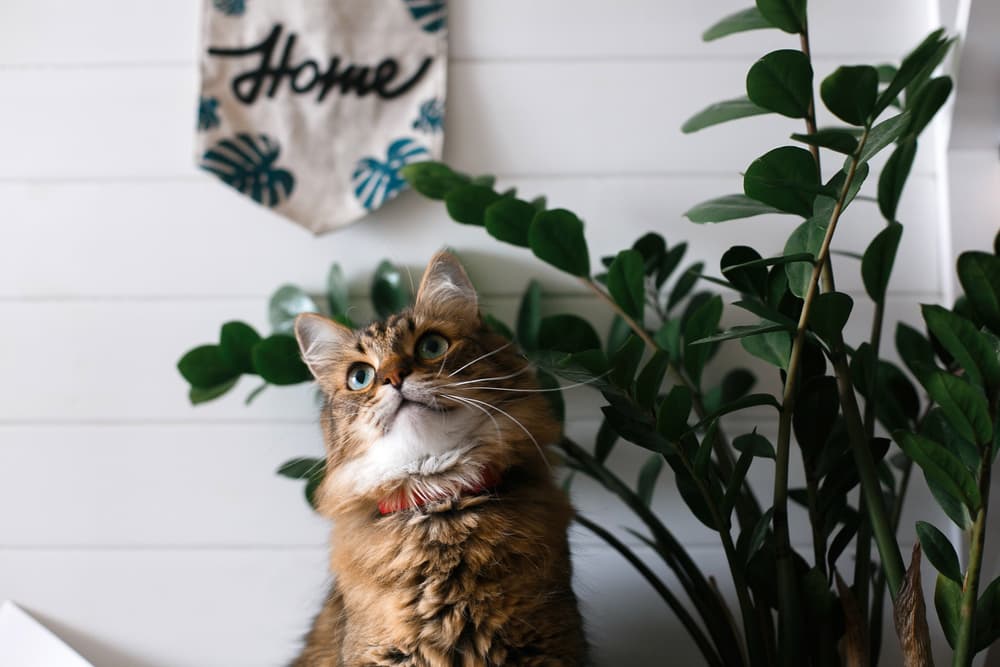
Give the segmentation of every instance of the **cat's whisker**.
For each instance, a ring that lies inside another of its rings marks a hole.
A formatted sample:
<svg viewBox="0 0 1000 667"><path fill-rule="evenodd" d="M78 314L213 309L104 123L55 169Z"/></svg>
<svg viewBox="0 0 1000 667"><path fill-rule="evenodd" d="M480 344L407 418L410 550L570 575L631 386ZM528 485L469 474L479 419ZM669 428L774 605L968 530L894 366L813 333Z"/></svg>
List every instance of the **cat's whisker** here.
<svg viewBox="0 0 1000 667"><path fill-rule="evenodd" d="M532 365L526 364L524 367L513 373L504 376L500 376L474 379L451 383L443 386L443 388L448 388L483 382L492 381L496 381L514 378L530 370Z"/></svg>
<svg viewBox="0 0 1000 667"><path fill-rule="evenodd" d="M521 429L530 439L538 451L544 463L551 473L552 469L550 464L543 450L534 436L522 423L510 414L502 409L485 401L468 397L461 397L465 400L487 407L496 411L505 416Z"/></svg>
<svg viewBox="0 0 1000 667"><path fill-rule="evenodd" d="M591 384L599 380L608 375L609 371L587 380L560 386L555 388L532 388L528 389L518 388L496 387L477 385L473 387L469 387L469 389L482 390L501 391L521 393L540 393L560 391L566 389L570 389Z"/></svg>
<svg viewBox="0 0 1000 667"><path fill-rule="evenodd" d="M448 377L451 377L472 365L478 362L502 351L510 347L513 343L508 343L501 346L472 360L449 374Z"/></svg>
<svg viewBox="0 0 1000 667"><path fill-rule="evenodd" d="M482 412L490 419L493 424L496 431L498 440L502 442L503 438L501 430L497 421L489 412L482 407L475 404L463 398L450 395L442 395L442 396L460 404L469 407L474 408Z"/></svg>

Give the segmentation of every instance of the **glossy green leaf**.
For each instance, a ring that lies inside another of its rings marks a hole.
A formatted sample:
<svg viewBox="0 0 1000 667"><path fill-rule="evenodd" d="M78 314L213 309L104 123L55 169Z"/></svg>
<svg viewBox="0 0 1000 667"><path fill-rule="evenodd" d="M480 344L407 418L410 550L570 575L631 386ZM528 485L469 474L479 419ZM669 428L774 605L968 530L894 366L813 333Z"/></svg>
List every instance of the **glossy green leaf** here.
<svg viewBox="0 0 1000 667"><path fill-rule="evenodd" d="M647 459L639 471L637 481L636 492L641 501L648 507L651 503L653 494L657 480L662 469L664 460L662 455L653 452Z"/></svg>
<svg viewBox="0 0 1000 667"><path fill-rule="evenodd" d="M971 385L963 379L941 371L936 371L927 375L924 381L924 385L932 399L941 406L951 423L961 436L981 446L991 442L993 433L989 409L986 398L981 390Z"/></svg>
<svg viewBox="0 0 1000 667"><path fill-rule="evenodd" d="M937 575L934 597L935 607L942 630L950 646L954 649L961 624L961 609L962 587L942 574Z"/></svg>
<svg viewBox="0 0 1000 667"><path fill-rule="evenodd" d="M918 90L914 98L908 101L907 106L911 113L911 120L906 134L917 135L921 133L945 103L952 92L953 84L951 77L947 76L942 76L930 80Z"/></svg>
<svg viewBox="0 0 1000 667"><path fill-rule="evenodd" d="M885 298L898 247L903 231L903 226L895 222L890 224L876 235L866 250L862 259L861 271L863 281L866 291L871 299L877 303L881 303Z"/></svg>
<svg viewBox="0 0 1000 667"><path fill-rule="evenodd" d="M976 610L975 652L984 651L1000 637L1000 578L996 578L987 586L981 590Z"/></svg>
<svg viewBox="0 0 1000 667"><path fill-rule="evenodd" d="M288 461L281 465L276 472L280 475L286 477L293 479L306 479L315 474L317 470L323 467L324 463L324 459L310 458L297 458Z"/></svg>
<svg viewBox="0 0 1000 667"><path fill-rule="evenodd" d="M541 322L541 286L537 281L532 280L525 292L520 303L516 327L516 339L521 348L528 352L537 350L539 346L539 334Z"/></svg>
<svg viewBox="0 0 1000 667"><path fill-rule="evenodd" d="M752 355L782 369L787 370L792 345L791 334L787 331L774 331L767 333L759 334L742 338L741 343L744 349Z"/></svg>
<svg viewBox="0 0 1000 667"><path fill-rule="evenodd" d="M913 137L906 137L897 146L884 166L879 178L878 187L878 203L880 211L885 218L891 221L895 220L896 213L901 195L912 166L917 150L917 140Z"/></svg>
<svg viewBox="0 0 1000 667"><path fill-rule="evenodd" d="M773 149L753 162L747 169L744 178L744 189L746 196L790 213L807 217L812 215L815 196L820 187L816 164L811 154L805 149L787 146Z"/></svg>
<svg viewBox="0 0 1000 667"><path fill-rule="evenodd" d="M213 387L208 388L204 388L192 386L189 389L189 400L192 405L196 405L210 401L220 397L225 394L235 386L239 378L236 377Z"/></svg>
<svg viewBox="0 0 1000 667"><path fill-rule="evenodd" d="M700 428L714 420L727 414L750 408L764 406L771 407L780 412L781 405L774 396L770 394L760 393L755 393L731 402L725 405L715 412L708 415L697 424L695 428Z"/></svg>
<svg viewBox="0 0 1000 667"><path fill-rule="evenodd" d="M228 366L240 373L254 373L252 358L252 349L261 339L260 335L250 326L242 322L232 321L223 325L220 334L220 353Z"/></svg>
<svg viewBox="0 0 1000 667"><path fill-rule="evenodd" d="M795 400L792 425L796 440L807 455L814 456L821 451L834 428L840 409L839 394L835 378L828 376L820 376L807 379Z"/></svg>
<svg viewBox="0 0 1000 667"><path fill-rule="evenodd" d="M957 266L959 278L969 304L977 319L984 323L994 334L1000 335L1000 257L982 252L964 252L959 257Z"/></svg>
<svg viewBox="0 0 1000 667"><path fill-rule="evenodd" d="M799 50L786 49L770 52L754 63L747 74L746 87L749 99L759 107L793 118L806 118L812 98L812 81L813 73L809 58Z"/></svg>
<svg viewBox="0 0 1000 667"><path fill-rule="evenodd" d="M238 377L241 372L229 364L219 345L202 345L189 351L179 360L177 367L183 378L193 387L201 389L210 390Z"/></svg>
<svg viewBox="0 0 1000 667"><path fill-rule="evenodd" d="M745 96L714 103L703 109L688 119L681 127L683 133L692 133L711 126L742 118L769 113L769 111L756 105Z"/></svg>
<svg viewBox="0 0 1000 667"><path fill-rule="evenodd" d="M774 26L788 33L798 33L804 31L806 23L806 0L756 0L756 5L762 16Z"/></svg>
<svg viewBox="0 0 1000 667"><path fill-rule="evenodd" d="M765 295L767 283L767 267L761 263L762 257L757 251L748 246L733 246L724 253L720 260L720 270L725 278L742 292L761 296Z"/></svg>
<svg viewBox="0 0 1000 667"><path fill-rule="evenodd" d="M269 319L272 329L275 333L291 333L294 327L294 321L298 314L309 312L320 312L316 302L303 290L295 285L286 284L274 292L269 301L268 310Z"/></svg>
<svg viewBox="0 0 1000 667"><path fill-rule="evenodd" d="M615 258L608 270L607 286L611 296L627 315L638 322L642 322L645 303L645 277L643 256L637 250L622 250Z"/></svg>
<svg viewBox="0 0 1000 667"><path fill-rule="evenodd" d="M681 353L680 347L681 331L681 323L680 318L674 318L666 321L654 335L654 341L658 347L667 353L672 363L679 364Z"/></svg>
<svg viewBox="0 0 1000 667"><path fill-rule="evenodd" d="M443 200L450 191L469 182L469 177L454 171L444 163L429 161L423 161L407 165L400 169L400 173L413 189L424 196L436 200Z"/></svg>
<svg viewBox="0 0 1000 667"><path fill-rule="evenodd" d="M657 351L644 367L636 379L635 397L637 403L645 408L653 408L669 364L669 355L663 351Z"/></svg>
<svg viewBox="0 0 1000 667"><path fill-rule="evenodd" d="M372 284L371 297L373 305L378 316L383 319L406 308L410 303L411 297L408 285L398 267L385 260L380 263L376 269Z"/></svg>
<svg viewBox="0 0 1000 667"><path fill-rule="evenodd" d="M889 106L908 85L926 69L933 69L945 56L949 47L949 41L945 38L943 29L937 29L926 38L911 52L904 58L898 70L886 89L879 96L873 114L876 116Z"/></svg>
<svg viewBox="0 0 1000 667"><path fill-rule="evenodd" d="M748 394L756 383L756 378L753 373L746 369L742 368L736 368L726 373L724 377L721 386L721 402L726 403L734 401Z"/></svg>
<svg viewBox="0 0 1000 667"><path fill-rule="evenodd" d="M666 242L660 234L653 232L648 232L634 242L632 248L641 255L644 267L644 272L648 275L655 273L658 269L667 251L667 247Z"/></svg>
<svg viewBox="0 0 1000 667"><path fill-rule="evenodd" d="M910 119L910 112L903 112L884 121L872 127L862 148L858 159L860 163L865 163L888 146L892 144L904 134L909 127Z"/></svg>
<svg viewBox="0 0 1000 667"><path fill-rule="evenodd" d="M569 353L574 353L601 348L601 340L593 327L588 321L576 315L570 314L559 314L542 318L539 325L538 336L539 347L544 350L553 350Z"/></svg>
<svg viewBox="0 0 1000 667"><path fill-rule="evenodd" d="M753 325L738 325L709 336L691 341L688 345L695 345L697 346L729 340L739 339L777 331L788 331L787 326L766 321Z"/></svg>
<svg viewBox="0 0 1000 667"><path fill-rule="evenodd" d="M961 501L973 513L978 510L981 503L978 485L970 472L955 455L941 445L922 436L904 431L895 431L893 437L907 455L921 468L928 480L933 479L950 495Z"/></svg>
<svg viewBox="0 0 1000 667"><path fill-rule="evenodd" d="M823 187L823 192L815 197L813 217L821 219L826 223L831 218L838 200L844 189L850 168L850 164L836 173ZM860 163L856 167L842 207L842 211L847 209L856 197L869 173L869 166L865 163Z"/></svg>
<svg viewBox="0 0 1000 667"><path fill-rule="evenodd" d="M934 365L934 350L928 339L921 333L903 322L898 322L895 337L896 347L900 357L913 374L919 380L925 369L931 369Z"/></svg>
<svg viewBox="0 0 1000 667"><path fill-rule="evenodd" d="M765 214L784 213L778 209L750 198L742 194L731 194L702 202L685 212L684 216L696 223L713 223L745 218Z"/></svg>
<svg viewBox="0 0 1000 667"><path fill-rule="evenodd" d="M791 139L810 145L826 148L847 155L853 154L857 150L858 140L856 135L852 130L838 129L821 129L812 134L792 134Z"/></svg>
<svg viewBox="0 0 1000 667"><path fill-rule="evenodd" d="M611 371L611 379L613 383L622 388L627 390L631 388L632 382L645 351L645 344L638 336L630 335L622 346L612 354L610 359Z"/></svg>
<svg viewBox="0 0 1000 667"><path fill-rule="evenodd" d="M298 345L294 337L284 334L275 334L262 340L254 346L252 354L254 368L259 375L269 383L277 385L288 385L306 382L312 379L312 375L301 358Z"/></svg>
<svg viewBox="0 0 1000 667"><path fill-rule="evenodd" d="M776 455L773 446L767 438L755 432L737 436L733 441L733 446L737 451L748 453L754 457L775 459Z"/></svg>
<svg viewBox="0 0 1000 667"><path fill-rule="evenodd" d="M689 267L677 280L669 295L666 306L668 312L681 302L691 291L697 282L704 268L704 263L698 262Z"/></svg>
<svg viewBox="0 0 1000 667"><path fill-rule="evenodd" d="M940 343L963 369L973 384L991 387L1000 387L1000 361L997 357L997 353L988 337L966 319L942 307L933 305L922 305L922 312L928 327Z"/></svg>
<svg viewBox="0 0 1000 667"><path fill-rule="evenodd" d="M853 301L850 296L841 292L825 292L815 297L809 319L809 327L814 331L824 340L831 345L840 338L844 327L849 319L853 306Z"/></svg>
<svg viewBox="0 0 1000 667"><path fill-rule="evenodd" d="M919 433L945 447L954 454L971 471L978 470L981 460L981 455L975 444L961 436L954 427L943 410L939 407L931 408L921 421Z"/></svg>
<svg viewBox="0 0 1000 667"><path fill-rule="evenodd" d="M841 66L823 80L820 87L820 95L827 108L839 118L852 125L859 126L865 125L874 108L878 92L878 72L874 67L864 65L860 66Z"/></svg>
<svg viewBox="0 0 1000 667"><path fill-rule="evenodd" d="M606 461L618 439L618 436L606 418L603 418L598 431L595 443L594 456L596 460L602 463Z"/></svg>
<svg viewBox="0 0 1000 667"><path fill-rule="evenodd" d="M501 198L490 186L471 183L456 187L449 191L445 197L446 210L452 219L459 223L484 226L485 210L489 206Z"/></svg>
<svg viewBox="0 0 1000 667"><path fill-rule="evenodd" d="M332 317L337 318L341 318L346 317L350 306L348 286L342 270L338 263L334 263L328 272L326 285L327 289L327 303Z"/></svg>
<svg viewBox="0 0 1000 667"><path fill-rule="evenodd" d="M691 316L687 321L684 327L684 338L686 342L684 354L684 366L688 375L696 387L700 387L702 373L712 351L710 346L693 344L693 341L697 341L715 333L718 328L722 313L723 307L722 299L718 296L714 296L701 305Z"/></svg>
<svg viewBox="0 0 1000 667"><path fill-rule="evenodd" d="M785 255L794 255L807 254L815 259L821 249L828 225L828 219L814 217L808 219L799 225L788 238L784 249ZM814 267L812 263L799 262L786 264L784 269L788 279L788 289L797 297L804 298L811 280Z"/></svg>
<svg viewBox="0 0 1000 667"><path fill-rule="evenodd" d="M483 218L487 232L496 239L516 246L529 247L529 231L532 221L537 213L536 208L528 202L512 197L503 197L488 205L485 210Z"/></svg>
<svg viewBox="0 0 1000 667"><path fill-rule="evenodd" d="M656 275L655 282L656 288L660 289L665 282L669 278L680 263L687 249L687 244L682 242L668 249L666 253L662 256Z"/></svg>
<svg viewBox="0 0 1000 667"><path fill-rule="evenodd" d="M958 584L962 585L962 574L959 559L949 539L939 530L931 524L923 521L916 521L916 529L924 554L931 563L940 573Z"/></svg>
<svg viewBox="0 0 1000 667"><path fill-rule="evenodd" d="M783 255L726 265L725 255L723 259L721 269L724 275L728 271L750 268L759 266L764 267L778 266L791 263L800 262L812 263L813 259L813 255L806 253L798 253L789 255Z"/></svg>
<svg viewBox="0 0 1000 667"><path fill-rule="evenodd" d="M588 277L590 270L589 254L583 231L583 223L573 212L563 209L554 209L540 213L533 219L529 232L529 243L534 254L540 259L563 271L579 277Z"/></svg>
<svg viewBox="0 0 1000 667"><path fill-rule="evenodd" d="M776 27L762 15L756 6L735 12L721 19L706 30L702 35L703 41L709 42L732 34L754 30L771 28Z"/></svg>
<svg viewBox="0 0 1000 667"><path fill-rule="evenodd" d="M688 419L692 409L693 399L691 391L683 385L675 385L660 404L657 414L657 431L663 436L672 441L678 441L683 434L689 430Z"/></svg>

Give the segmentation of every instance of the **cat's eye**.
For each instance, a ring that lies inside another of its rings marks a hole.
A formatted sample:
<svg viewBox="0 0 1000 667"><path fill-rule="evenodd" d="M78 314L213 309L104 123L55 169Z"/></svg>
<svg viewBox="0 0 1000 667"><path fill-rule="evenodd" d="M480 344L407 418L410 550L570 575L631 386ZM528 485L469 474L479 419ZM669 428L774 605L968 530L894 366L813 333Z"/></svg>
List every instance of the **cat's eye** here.
<svg viewBox="0 0 1000 667"><path fill-rule="evenodd" d="M372 384L375 376L375 370L371 365L360 363L356 363L350 367L348 372L347 383L350 390L357 391L367 388Z"/></svg>
<svg viewBox="0 0 1000 667"><path fill-rule="evenodd" d="M428 333L419 340L417 347L417 355L424 360L431 360L438 359L446 353L450 345L447 339L439 334L433 333Z"/></svg>

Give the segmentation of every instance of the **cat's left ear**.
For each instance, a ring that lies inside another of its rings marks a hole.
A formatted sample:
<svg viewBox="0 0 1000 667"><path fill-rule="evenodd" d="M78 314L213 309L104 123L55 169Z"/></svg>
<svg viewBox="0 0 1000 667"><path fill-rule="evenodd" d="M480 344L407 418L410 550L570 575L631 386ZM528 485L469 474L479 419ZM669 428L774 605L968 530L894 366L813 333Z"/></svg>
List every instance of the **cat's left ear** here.
<svg viewBox="0 0 1000 667"><path fill-rule="evenodd" d="M476 323L479 318L478 298L475 289L463 268L454 255L446 251L439 251L430 261L421 281L415 301L414 310L436 318L449 319L465 323Z"/></svg>
<svg viewBox="0 0 1000 667"><path fill-rule="evenodd" d="M344 349L354 344L356 340L354 332L347 327L315 313L302 313L297 316L294 325L294 331L300 350L301 356L316 379L322 383L326 374L339 357Z"/></svg>

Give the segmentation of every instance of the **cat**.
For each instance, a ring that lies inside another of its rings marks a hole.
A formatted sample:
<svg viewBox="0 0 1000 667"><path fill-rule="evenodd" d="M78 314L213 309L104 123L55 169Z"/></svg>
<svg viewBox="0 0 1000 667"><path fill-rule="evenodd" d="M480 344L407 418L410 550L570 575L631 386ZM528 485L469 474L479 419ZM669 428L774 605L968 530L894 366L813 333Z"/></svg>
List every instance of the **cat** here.
<svg viewBox="0 0 1000 667"><path fill-rule="evenodd" d="M557 441L561 432L529 364L510 341L488 328L479 314L477 294L463 268L453 255L441 251L429 262L412 308L357 332L316 314L300 314L294 326L301 353L326 398L322 418L326 448L326 475L316 494L318 512L333 520L330 561L334 583L292 667L551 667L576 667L586 662L587 648L571 578L567 530L573 511L565 494L556 486L543 446Z"/></svg>

